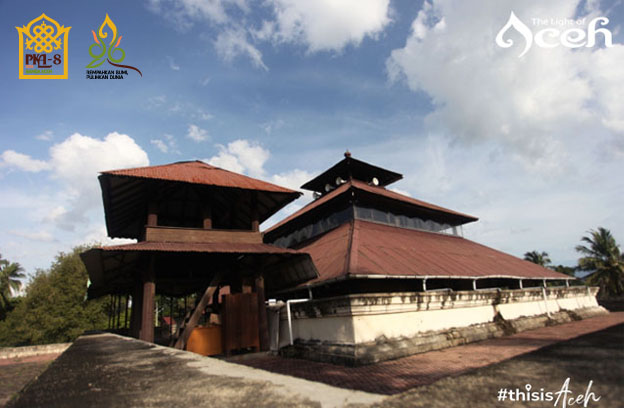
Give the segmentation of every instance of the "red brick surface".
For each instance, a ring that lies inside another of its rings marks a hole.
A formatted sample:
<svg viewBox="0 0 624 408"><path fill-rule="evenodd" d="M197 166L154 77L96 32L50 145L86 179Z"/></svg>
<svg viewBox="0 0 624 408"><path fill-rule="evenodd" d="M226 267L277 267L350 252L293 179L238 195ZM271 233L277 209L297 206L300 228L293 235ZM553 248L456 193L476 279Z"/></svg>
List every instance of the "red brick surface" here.
<svg viewBox="0 0 624 408"><path fill-rule="evenodd" d="M546 346L610 327L624 322L624 312L613 312L608 315L529 331L502 338L492 339L467 345L419 354L399 359L361 367L346 367L323 363L269 356L262 356L238 362L238 363L273 372L294 376L335 386L382 394L396 394L417 386L430 384L444 377L455 376L470 370L496 363L533 351Z"/></svg>

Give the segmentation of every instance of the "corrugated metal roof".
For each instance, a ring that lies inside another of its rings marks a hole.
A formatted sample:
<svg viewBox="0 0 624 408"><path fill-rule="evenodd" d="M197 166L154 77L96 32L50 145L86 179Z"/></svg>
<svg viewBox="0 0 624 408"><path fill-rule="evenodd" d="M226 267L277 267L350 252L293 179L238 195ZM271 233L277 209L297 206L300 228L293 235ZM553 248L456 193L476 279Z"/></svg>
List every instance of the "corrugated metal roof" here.
<svg viewBox="0 0 624 408"><path fill-rule="evenodd" d="M272 232L293 221L299 217L328 202L352 188L365 191L370 193L375 194L394 200L410 204L419 207L461 217L467 219L467 222L478 221L477 217L465 214L429 203L421 200L415 199L393 191L388 190L383 187L377 186L372 186L358 180L350 180L330 192L311 202L298 211L266 230L266 233Z"/></svg>
<svg viewBox="0 0 624 408"><path fill-rule="evenodd" d="M292 249L282 248L266 244L225 243L200 243L178 242L161 242L141 241L143 242L111 246L105 246L98 248L104 251L145 251L168 252L184 252L207 253L251 253L260 254L264 253L271 254L305 254L307 251L300 251Z"/></svg>
<svg viewBox="0 0 624 408"><path fill-rule="evenodd" d="M102 174L143 178L183 182L198 184L254 190L273 192L290 193L298 194L298 192L263 181L232 172L210 165L200 161L186 161L163 165L107 171L102 172Z"/></svg>
<svg viewBox="0 0 624 408"><path fill-rule="evenodd" d="M460 237L430 232L399 228L355 219L327 233L301 249L309 253L318 269L320 277L308 283L320 282L350 275L381 275L403 277L415 276L423 277L473 278L501 277L531 279L569 279L570 277L499 251Z"/></svg>
<svg viewBox="0 0 624 408"><path fill-rule="evenodd" d="M319 276L308 252L281 248L265 244L203 243L153 242L142 241L138 243L94 248L82 253L81 257L87 269L91 282L89 297L97 297L111 293L130 293L143 269L147 268L150 259L155 260L153 264L157 293L176 296L195 292L210 281L211 276L219 270L225 273L225 278L249 276L260 271L265 278L265 284L268 292L295 286Z"/></svg>

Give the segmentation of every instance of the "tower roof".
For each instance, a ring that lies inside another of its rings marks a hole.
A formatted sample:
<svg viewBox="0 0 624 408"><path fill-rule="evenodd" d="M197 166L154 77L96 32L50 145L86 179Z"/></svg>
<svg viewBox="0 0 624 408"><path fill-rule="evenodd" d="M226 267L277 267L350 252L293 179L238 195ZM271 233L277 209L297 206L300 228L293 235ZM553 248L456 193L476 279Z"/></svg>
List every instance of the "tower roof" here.
<svg viewBox="0 0 624 408"><path fill-rule="evenodd" d="M268 229L265 233L266 242L273 242L280 236L287 234L291 231L311 222L311 220L320 219L328 211L332 204L342 199L349 200L366 200L366 202L373 202L382 203L384 207L396 209L398 213L408 210L417 212L421 214L428 214L431 218L444 219L450 225L455 226L477 221L476 217L439 206L398 193L378 186L374 186L357 180L350 180L312 202Z"/></svg>
<svg viewBox="0 0 624 408"><path fill-rule="evenodd" d="M403 175L389 170L378 167L351 157L351 153L347 151L343 160L342 160L318 176L301 186L300 188L326 194L325 186L328 184L333 187L337 186L336 180L339 178L346 181L354 179L359 180L365 183L369 183L376 177L378 185L383 187L402 179Z"/></svg>
<svg viewBox="0 0 624 408"><path fill-rule="evenodd" d="M144 179L173 181L193 184L244 189L271 192L276 192L300 195L298 192L260 180L236 173L210 165L201 161L185 161L169 164L126 169L107 171L103 171L101 175L123 176Z"/></svg>
<svg viewBox="0 0 624 408"><path fill-rule="evenodd" d="M253 206L258 212L258 220L262 222L301 195L301 193L263 181L215 167L200 161L187 161L163 165L108 171L103 171L99 177L102 192L108 235L112 237L138 239L141 235L145 222L146 210L150 200L168 200L173 202L169 207L171 213L183 218L188 215L190 206L201 204L207 200L211 201L213 208L238 219L238 224L244 224L246 219L250 219Z"/></svg>

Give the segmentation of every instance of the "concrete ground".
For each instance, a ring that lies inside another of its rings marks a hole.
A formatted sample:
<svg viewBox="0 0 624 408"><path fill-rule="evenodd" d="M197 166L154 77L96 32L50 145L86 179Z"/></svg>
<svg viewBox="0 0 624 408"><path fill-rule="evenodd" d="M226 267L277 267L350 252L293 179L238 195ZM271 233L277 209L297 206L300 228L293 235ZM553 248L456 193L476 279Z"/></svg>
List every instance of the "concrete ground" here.
<svg viewBox="0 0 624 408"><path fill-rule="evenodd" d="M313 407L365 406L388 407L522 407L553 406L553 402L530 402L496 401L500 387L523 390L530 383L534 390L559 391L566 378L570 377L570 388L575 395L585 393L589 381L593 380L591 391L602 398L599 402L590 401L587 407L619 407L624 399L623 385L624 349L624 312L537 330L519 335L423 354L389 362L374 376L371 370L377 365L355 368L332 366L334 371L320 370L324 377L333 376L342 381L327 381L335 386L282 375L162 347L110 334L82 336L35 381L25 388L8 406L13 407L171 407L226 407ZM351 378L359 378L360 389L372 389L371 383L384 382L398 392L391 396L339 388L353 385ZM299 360L288 360L303 368L316 367L316 363ZM369 376L354 374L357 369L369 369Z"/></svg>
<svg viewBox="0 0 624 408"><path fill-rule="evenodd" d="M29 382L33 380L43 372L61 353L53 353L42 355L0 359L0 407L2 407L8 402L12 395L17 393Z"/></svg>
<svg viewBox="0 0 624 408"><path fill-rule="evenodd" d="M560 343L555 344L527 354L455 377L448 377L429 385L415 388L404 393L390 397L380 403L372 405L376 408L445 408L449 407L482 408L508 407L512 408L567 407L617 408L624 407L624 323ZM571 393L561 392L565 382L569 378L568 389ZM547 398L547 392L552 392L550 401L540 400L542 394ZM581 394L581 403L571 403L570 398L576 399ZM505 399L498 399L502 389L506 389ZM526 398L527 387L536 394ZM563 397L557 402L558 393ZM585 395L589 396L585 405Z"/></svg>

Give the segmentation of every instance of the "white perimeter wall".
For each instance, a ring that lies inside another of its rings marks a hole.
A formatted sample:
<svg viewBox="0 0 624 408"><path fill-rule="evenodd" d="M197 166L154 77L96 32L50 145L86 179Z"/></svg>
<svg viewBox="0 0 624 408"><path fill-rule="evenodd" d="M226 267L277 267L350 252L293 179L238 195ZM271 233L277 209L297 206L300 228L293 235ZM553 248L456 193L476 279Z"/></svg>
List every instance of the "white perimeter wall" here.
<svg viewBox="0 0 624 408"><path fill-rule="evenodd" d="M546 288L546 299L541 288L534 288L511 290L487 290L452 292L398 293L349 295L326 299L321 299L291 305L293 338L308 341L318 341L339 344L356 344L374 341L382 336L388 339L404 337L413 337L420 333L468 326L475 324L491 322L498 313L506 320L598 306L596 299L597 288L573 287L569 288ZM290 341L285 307L280 314L279 341L280 347L288 345Z"/></svg>

